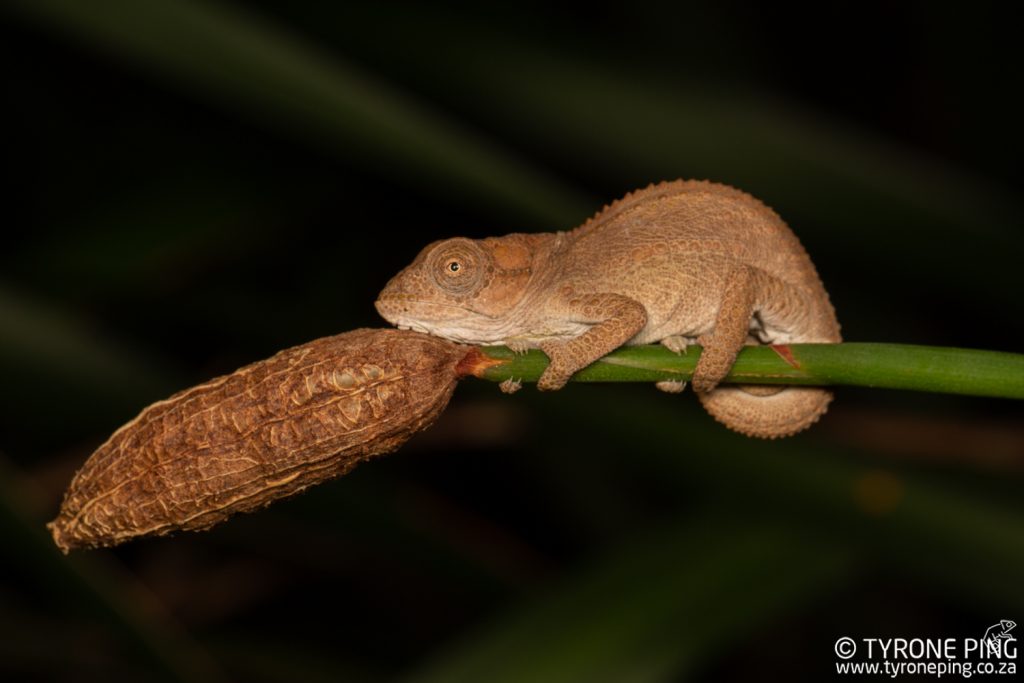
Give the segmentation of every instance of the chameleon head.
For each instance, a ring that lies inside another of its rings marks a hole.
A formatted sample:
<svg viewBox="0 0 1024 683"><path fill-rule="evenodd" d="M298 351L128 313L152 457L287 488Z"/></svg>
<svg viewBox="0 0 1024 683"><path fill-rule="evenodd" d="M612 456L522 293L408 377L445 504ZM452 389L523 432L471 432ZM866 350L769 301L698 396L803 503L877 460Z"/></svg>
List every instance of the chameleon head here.
<svg viewBox="0 0 1024 683"><path fill-rule="evenodd" d="M477 344L494 344L503 342L507 334L508 315L523 298L530 278L533 256L531 235L509 235L505 237L480 240L456 238L435 242L425 247L411 264L390 280L378 297L376 308L387 321L403 329L407 328L462 342Z"/></svg>

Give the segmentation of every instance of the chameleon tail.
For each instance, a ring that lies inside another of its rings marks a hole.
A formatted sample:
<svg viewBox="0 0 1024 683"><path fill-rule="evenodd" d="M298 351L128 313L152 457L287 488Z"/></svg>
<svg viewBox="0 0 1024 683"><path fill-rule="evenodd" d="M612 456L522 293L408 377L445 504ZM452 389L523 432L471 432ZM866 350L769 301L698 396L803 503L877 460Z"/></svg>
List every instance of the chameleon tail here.
<svg viewBox="0 0 1024 683"><path fill-rule="evenodd" d="M697 394L705 409L718 421L730 429L752 437L772 439L789 436L805 429L816 422L826 411L834 395L826 389L810 387L789 387L779 390L769 387L721 386L709 392Z"/></svg>

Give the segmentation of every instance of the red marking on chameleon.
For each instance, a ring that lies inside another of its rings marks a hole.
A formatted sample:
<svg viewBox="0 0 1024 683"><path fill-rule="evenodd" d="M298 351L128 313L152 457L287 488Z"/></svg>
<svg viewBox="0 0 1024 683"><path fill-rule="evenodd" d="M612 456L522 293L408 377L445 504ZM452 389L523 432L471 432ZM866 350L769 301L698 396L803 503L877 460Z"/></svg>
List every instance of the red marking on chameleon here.
<svg viewBox="0 0 1024 683"><path fill-rule="evenodd" d="M799 370L801 367L799 362L795 359L789 346L787 345L770 345L770 348L781 358L792 367Z"/></svg>

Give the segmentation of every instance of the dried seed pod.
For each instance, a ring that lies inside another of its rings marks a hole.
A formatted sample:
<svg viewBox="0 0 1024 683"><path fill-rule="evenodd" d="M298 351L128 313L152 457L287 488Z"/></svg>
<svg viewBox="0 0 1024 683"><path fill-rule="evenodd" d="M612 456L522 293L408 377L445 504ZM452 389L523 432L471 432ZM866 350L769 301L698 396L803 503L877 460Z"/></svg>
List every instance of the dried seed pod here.
<svg viewBox="0 0 1024 683"><path fill-rule="evenodd" d="M395 450L416 432L428 427L446 406L459 376L457 369L468 348L416 332L387 329L362 329L306 343L151 405L110 437L88 460L72 480L57 518L47 526L60 549L114 545L136 537L207 528L238 512L250 511L324 481L344 474L365 459Z"/></svg>

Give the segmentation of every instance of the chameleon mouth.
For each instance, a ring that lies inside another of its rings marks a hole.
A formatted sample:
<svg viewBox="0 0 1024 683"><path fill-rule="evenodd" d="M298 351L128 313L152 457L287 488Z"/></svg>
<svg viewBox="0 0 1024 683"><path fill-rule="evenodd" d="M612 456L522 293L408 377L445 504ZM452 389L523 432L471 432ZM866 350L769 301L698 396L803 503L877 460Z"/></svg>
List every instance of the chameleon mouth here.
<svg viewBox="0 0 1024 683"><path fill-rule="evenodd" d="M479 317L492 318L496 317L474 311L464 306L416 299L407 295L389 295L379 298L375 303L375 307L383 317L397 326L406 325L416 325L420 319L431 319L449 321ZM442 313L456 315L433 316L429 313Z"/></svg>
<svg viewBox="0 0 1024 683"><path fill-rule="evenodd" d="M414 331L422 333L431 334L431 331L424 326L416 324L411 324L407 325L401 324L397 324L396 326L399 330L408 331Z"/></svg>
<svg viewBox="0 0 1024 683"><path fill-rule="evenodd" d="M508 333L500 324L500 318L477 312L465 307L444 302L426 301L404 294L388 294L379 297L375 304L380 315L389 323L401 330L409 330L468 344L491 345L503 343Z"/></svg>

